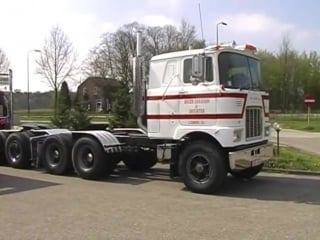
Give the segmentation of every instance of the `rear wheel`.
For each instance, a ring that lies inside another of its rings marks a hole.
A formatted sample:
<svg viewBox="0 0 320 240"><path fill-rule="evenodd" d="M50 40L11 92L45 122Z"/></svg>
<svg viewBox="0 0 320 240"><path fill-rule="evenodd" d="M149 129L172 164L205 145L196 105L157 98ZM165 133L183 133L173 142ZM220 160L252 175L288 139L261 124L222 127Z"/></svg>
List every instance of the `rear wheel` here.
<svg viewBox="0 0 320 240"><path fill-rule="evenodd" d="M8 134L9 133L4 132L0 132L0 165L3 165L7 163L5 155L5 144Z"/></svg>
<svg viewBox="0 0 320 240"><path fill-rule="evenodd" d="M60 175L64 174L72 169L71 152L72 145L72 141L71 136L67 135L55 135L47 138L44 142L41 148L40 157L42 163L45 170L49 173L53 174Z"/></svg>
<svg viewBox="0 0 320 240"><path fill-rule="evenodd" d="M96 180L100 179L109 174L113 171L114 167L114 162L110 157L109 160L107 155L99 142L92 138L87 137L83 137L78 140L75 144L72 151L72 160L73 166L75 170L79 176L85 179Z"/></svg>
<svg viewBox="0 0 320 240"><path fill-rule="evenodd" d="M14 168L26 168L30 167L30 159L31 155L30 148L30 141L26 132L22 132L18 133L14 133L10 135L9 136L6 141L5 148L5 153L8 164Z"/></svg>
<svg viewBox="0 0 320 240"><path fill-rule="evenodd" d="M179 171L183 181L187 188L194 192L199 193L213 193L217 191L222 184L227 174L227 169L224 155L221 150L214 145L208 142L202 141L194 141L196 142L189 143L183 150L180 155L179 160Z"/></svg>
<svg viewBox="0 0 320 240"><path fill-rule="evenodd" d="M236 178L243 179L250 179L256 176L262 169L264 165L265 164L262 164L257 166L249 168L239 171L230 171L231 175Z"/></svg>
<svg viewBox="0 0 320 240"><path fill-rule="evenodd" d="M123 161L127 168L131 170L138 171L143 171L148 170L154 166L157 162L157 157L155 152L151 151L144 151L142 150L137 153L129 153L125 155Z"/></svg>

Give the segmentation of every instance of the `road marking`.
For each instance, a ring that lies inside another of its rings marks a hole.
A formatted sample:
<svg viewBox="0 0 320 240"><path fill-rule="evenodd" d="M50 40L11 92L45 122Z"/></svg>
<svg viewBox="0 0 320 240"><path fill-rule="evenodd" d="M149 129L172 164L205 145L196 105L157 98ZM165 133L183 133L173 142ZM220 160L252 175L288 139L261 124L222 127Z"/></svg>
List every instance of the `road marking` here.
<svg viewBox="0 0 320 240"><path fill-rule="evenodd" d="M4 192L12 190L14 190L14 188L10 187L6 187L4 188L0 188L0 192Z"/></svg>

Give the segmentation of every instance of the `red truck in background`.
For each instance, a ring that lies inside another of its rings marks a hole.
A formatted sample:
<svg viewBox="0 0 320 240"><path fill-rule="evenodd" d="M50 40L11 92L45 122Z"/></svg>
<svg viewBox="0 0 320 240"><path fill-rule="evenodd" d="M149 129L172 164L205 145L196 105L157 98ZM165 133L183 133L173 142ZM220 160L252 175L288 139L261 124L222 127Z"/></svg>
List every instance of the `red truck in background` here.
<svg viewBox="0 0 320 240"><path fill-rule="evenodd" d="M9 102L4 92L0 91L0 129L11 129L10 118Z"/></svg>

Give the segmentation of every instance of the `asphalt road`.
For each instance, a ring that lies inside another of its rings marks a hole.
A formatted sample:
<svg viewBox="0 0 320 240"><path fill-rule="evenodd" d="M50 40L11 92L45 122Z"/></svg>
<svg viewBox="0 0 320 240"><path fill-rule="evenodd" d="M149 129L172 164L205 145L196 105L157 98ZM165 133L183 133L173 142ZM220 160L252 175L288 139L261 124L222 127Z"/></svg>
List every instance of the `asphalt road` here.
<svg viewBox="0 0 320 240"><path fill-rule="evenodd" d="M254 180L250 181L239 181L229 177L219 195L201 195L188 192L179 180L170 180L168 171L160 165L155 169L147 173L141 174L130 172L124 169L108 178L98 182L82 180L74 176L56 176L45 174L40 171L17 170L0 166L0 239L104 239L133 239L185 239L220 239L236 240L285 239L319 239L320 233L320 177L302 176L263 173Z"/></svg>
<svg viewBox="0 0 320 240"><path fill-rule="evenodd" d="M313 133L302 131L286 129L282 129L279 134L279 143L282 145L287 145L307 151L311 153L314 153L320 155L320 133ZM274 132L273 130L272 137L272 141L275 142L277 141L276 134L275 130Z"/></svg>

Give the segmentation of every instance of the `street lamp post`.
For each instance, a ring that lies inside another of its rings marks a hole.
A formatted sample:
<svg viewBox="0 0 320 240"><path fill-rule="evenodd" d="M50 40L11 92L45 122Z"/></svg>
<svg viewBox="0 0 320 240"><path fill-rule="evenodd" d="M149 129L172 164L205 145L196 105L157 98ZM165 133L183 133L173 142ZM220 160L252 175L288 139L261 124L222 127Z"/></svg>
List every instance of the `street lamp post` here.
<svg viewBox="0 0 320 240"><path fill-rule="evenodd" d="M29 56L31 52L36 52L41 53L41 50L37 49L33 49L33 50L28 51L27 56L27 107L28 117L30 114L30 89L29 74Z"/></svg>
<svg viewBox="0 0 320 240"><path fill-rule="evenodd" d="M224 25L225 26L228 24L225 22L219 22L218 24L217 22L216 29L216 45L220 44L219 43L219 30L218 32L219 25Z"/></svg>

